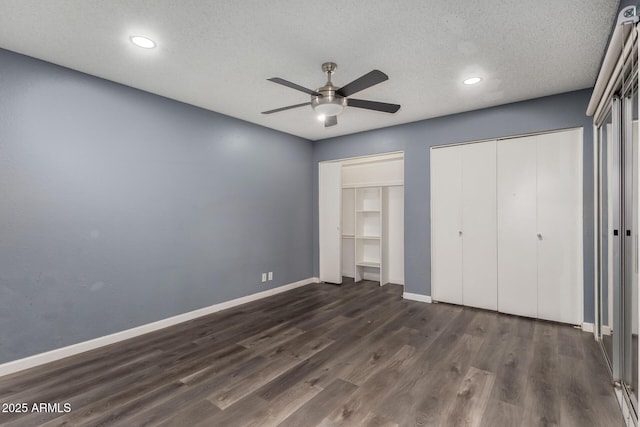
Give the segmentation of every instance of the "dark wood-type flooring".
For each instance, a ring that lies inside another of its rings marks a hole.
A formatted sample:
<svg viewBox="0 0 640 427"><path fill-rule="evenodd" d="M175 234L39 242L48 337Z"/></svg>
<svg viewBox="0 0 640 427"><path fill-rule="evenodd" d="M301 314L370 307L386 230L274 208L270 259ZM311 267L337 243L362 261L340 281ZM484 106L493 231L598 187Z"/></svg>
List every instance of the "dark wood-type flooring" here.
<svg viewBox="0 0 640 427"><path fill-rule="evenodd" d="M402 286L362 282L341 285L314 284L197 319L110 346L0 378L0 402L54 402L71 404L71 413L0 414L0 425L93 426L101 425L222 426L523 426L623 426L623 421L600 350L592 335L567 326L445 304L425 304L401 299Z"/></svg>

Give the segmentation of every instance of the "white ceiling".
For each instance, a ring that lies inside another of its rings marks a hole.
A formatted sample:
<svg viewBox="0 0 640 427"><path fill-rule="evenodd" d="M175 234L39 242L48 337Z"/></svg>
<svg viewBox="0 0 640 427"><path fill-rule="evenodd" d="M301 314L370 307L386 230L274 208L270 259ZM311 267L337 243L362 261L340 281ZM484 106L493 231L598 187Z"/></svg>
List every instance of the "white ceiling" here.
<svg viewBox="0 0 640 427"><path fill-rule="evenodd" d="M154 0L0 0L0 47L308 139L320 139L584 88L593 86L618 4L618 0L537 0L531 3L518 0L403 0L399 1L371 0L261 0ZM349 108L339 117L339 125L326 129L308 107L262 116L261 111L309 101L308 95L265 80L275 75L314 90L326 82L320 64L329 60L338 63L338 69L332 80L339 87L376 68L389 75L389 80L357 94L357 98L402 104L402 108L395 115ZM131 34L147 35L158 43L157 49L143 50L128 41ZM462 79L474 75L484 77L480 85L463 86Z"/></svg>

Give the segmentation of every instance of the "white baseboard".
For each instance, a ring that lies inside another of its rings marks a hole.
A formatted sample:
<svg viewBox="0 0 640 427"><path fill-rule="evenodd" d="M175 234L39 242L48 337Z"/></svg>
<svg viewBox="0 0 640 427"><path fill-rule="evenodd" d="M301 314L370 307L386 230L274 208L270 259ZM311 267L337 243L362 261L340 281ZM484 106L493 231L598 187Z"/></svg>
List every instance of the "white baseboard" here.
<svg viewBox="0 0 640 427"><path fill-rule="evenodd" d="M406 292L403 293L403 298L405 299L422 302L428 303L432 303L432 301L431 296Z"/></svg>
<svg viewBox="0 0 640 427"><path fill-rule="evenodd" d="M594 324L592 323L583 322L581 327L582 331L587 332L593 333L594 331Z"/></svg>
<svg viewBox="0 0 640 427"><path fill-rule="evenodd" d="M213 305L143 325L86 341L5 363L0 365L0 377L64 358L118 342L194 319L203 316L274 295L313 283L320 283L319 278L313 277L296 282Z"/></svg>
<svg viewBox="0 0 640 427"><path fill-rule="evenodd" d="M601 328L601 334L604 336L608 336L612 335L612 331L610 327L608 326L602 325Z"/></svg>

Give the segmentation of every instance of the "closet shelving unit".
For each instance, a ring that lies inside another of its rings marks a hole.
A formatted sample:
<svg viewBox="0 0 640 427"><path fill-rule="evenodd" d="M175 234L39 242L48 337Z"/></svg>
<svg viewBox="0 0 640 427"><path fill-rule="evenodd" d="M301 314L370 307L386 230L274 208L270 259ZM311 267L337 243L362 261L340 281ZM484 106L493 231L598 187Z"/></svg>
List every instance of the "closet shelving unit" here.
<svg viewBox="0 0 640 427"><path fill-rule="evenodd" d="M354 199L353 208L354 252L354 280L357 282L361 280L371 280L380 281L382 276L382 187L362 187L351 189L345 189Z"/></svg>

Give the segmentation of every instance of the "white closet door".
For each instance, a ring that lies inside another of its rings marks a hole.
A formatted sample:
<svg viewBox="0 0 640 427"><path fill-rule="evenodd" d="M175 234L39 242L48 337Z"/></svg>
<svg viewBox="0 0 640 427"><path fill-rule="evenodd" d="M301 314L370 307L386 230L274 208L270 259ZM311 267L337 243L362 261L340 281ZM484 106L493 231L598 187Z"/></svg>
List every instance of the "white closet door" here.
<svg viewBox="0 0 640 427"><path fill-rule="evenodd" d="M341 266L341 233L340 228L342 212L341 205L342 194L341 183L341 162L327 162L319 164L319 268L320 280L331 283L342 283Z"/></svg>
<svg viewBox="0 0 640 427"><path fill-rule="evenodd" d="M498 311L507 313L533 317L537 317L537 264L536 209L536 137L524 137L501 141L497 145L497 177L498 271Z"/></svg>
<svg viewBox="0 0 640 427"><path fill-rule="evenodd" d="M538 318L574 324L581 323L581 266L579 254L582 230L581 207L581 173L580 162L582 138L582 129L536 136L537 144L537 177L538 193L537 230L539 234L538 249Z"/></svg>
<svg viewBox="0 0 640 427"><path fill-rule="evenodd" d="M386 249L386 257L383 257L383 264L385 275L387 275L390 283L399 284L404 285L404 186L389 186L387 190L386 204L383 210L383 220L386 225L386 229L383 233L383 248Z"/></svg>
<svg viewBox="0 0 640 427"><path fill-rule="evenodd" d="M463 303L462 292L462 234L461 214L462 192L462 172L461 168L462 152L462 146L431 149L431 214L432 266L431 283L432 298L437 301L459 304Z"/></svg>
<svg viewBox="0 0 640 427"><path fill-rule="evenodd" d="M463 183L462 224L463 228L462 245L462 265L463 301L464 305L493 310L497 310L497 248L496 235L497 231L496 216L496 140L487 142L470 144L462 146L462 167Z"/></svg>

